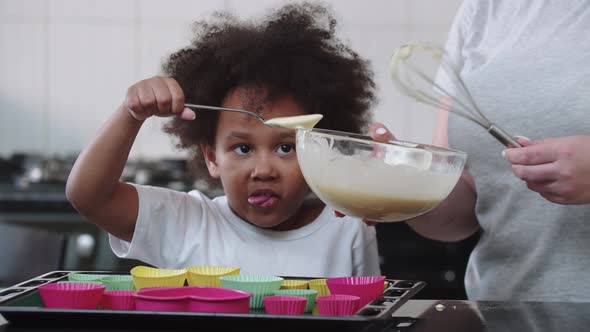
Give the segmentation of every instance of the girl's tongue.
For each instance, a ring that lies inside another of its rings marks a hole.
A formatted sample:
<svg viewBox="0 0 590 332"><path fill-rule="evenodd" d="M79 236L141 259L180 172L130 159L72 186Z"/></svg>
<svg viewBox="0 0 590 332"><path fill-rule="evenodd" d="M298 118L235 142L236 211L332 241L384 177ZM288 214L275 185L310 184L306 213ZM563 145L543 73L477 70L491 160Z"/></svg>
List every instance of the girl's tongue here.
<svg viewBox="0 0 590 332"><path fill-rule="evenodd" d="M277 198L273 196L261 195L253 195L248 198L248 202L253 205L260 207L266 208L272 206L277 202Z"/></svg>

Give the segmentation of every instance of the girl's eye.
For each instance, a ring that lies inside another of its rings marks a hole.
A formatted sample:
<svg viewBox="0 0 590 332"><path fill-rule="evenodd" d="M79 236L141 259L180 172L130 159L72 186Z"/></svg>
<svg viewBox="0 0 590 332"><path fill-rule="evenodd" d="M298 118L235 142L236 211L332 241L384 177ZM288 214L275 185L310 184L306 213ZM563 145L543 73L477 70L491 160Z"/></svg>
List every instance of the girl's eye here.
<svg viewBox="0 0 590 332"><path fill-rule="evenodd" d="M295 146L291 144L282 144L280 145L279 145L276 151L278 154L282 155L286 155L295 151Z"/></svg>
<svg viewBox="0 0 590 332"><path fill-rule="evenodd" d="M251 152L252 150L250 146L246 145L239 145L235 147L234 146L233 151L240 155L245 155Z"/></svg>

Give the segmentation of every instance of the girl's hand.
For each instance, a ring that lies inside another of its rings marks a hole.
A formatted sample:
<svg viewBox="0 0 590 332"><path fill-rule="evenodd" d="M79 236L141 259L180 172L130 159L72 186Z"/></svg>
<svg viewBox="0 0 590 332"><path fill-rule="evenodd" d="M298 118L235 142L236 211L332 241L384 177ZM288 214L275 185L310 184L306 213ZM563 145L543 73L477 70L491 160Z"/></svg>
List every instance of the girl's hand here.
<svg viewBox="0 0 590 332"><path fill-rule="evenodd" d="M539 193L543 197L552 202L560 204L590 204L590 154L588 148L590 144L590 136L571 136L567 137L552 138L534 141L519 139L523 147L508 149L503 152L504 156L512 165L513 173L519 178L526 182L528 188Z"/></svg>
<svg viewBox="0 0 590 332"><path fill-rule="evenodd" d="M158 76L140 81L128 88L124 104L124 106L136 120L142 121L153 115L164 117L176 115L185 120L194 120L196 116L194 112L184 106L184 94L178 82L172 78Z"/></svg>

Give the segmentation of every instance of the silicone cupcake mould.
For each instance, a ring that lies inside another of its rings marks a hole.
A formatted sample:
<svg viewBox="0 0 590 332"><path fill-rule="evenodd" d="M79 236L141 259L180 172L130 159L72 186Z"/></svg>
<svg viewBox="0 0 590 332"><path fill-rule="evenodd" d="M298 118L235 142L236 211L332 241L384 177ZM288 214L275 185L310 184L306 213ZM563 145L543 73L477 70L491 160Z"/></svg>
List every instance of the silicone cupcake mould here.
<svg viewBox="0 0 590 332"><path fill-rule="evenodd" d="M182 287L185 282L187 270L185 269L172 270L166 269L160 269L143 266L137 266L130 270L135 288L135 289L139 290L143 288L152 287Z"/></svg>
<svg viewBox="0 0 590 332"><path fill-rule="evenodd" d="M135 310L135 291L129 290L106 290L103 294L101 299L100 304L101 309L108 310Z"/></svg>
<svg viewBox="0 0 590 332"><path fill-rule="evenodd" d="M105 285L107 290L134 290L133 279L132 275L110 275L88 274L77 274L73 273L68 276L68 281L59 281L59 283L78 282L101 284Z"/></svg>
<svg viewBox="0 0 590 332"><path fill-rule="evenodd" d="M194 312L206 312L229 313L249 313L249 305L252 294L244 291L214 287L203 287L190 298L188 310Z"/></svg>
<svg viewBox="0 0 590 332"><path fill-rule="evenodd" d="M236 275L232 276L226 276L220 277L220 282L223 288L229 288L249 292L253 294L253 296L250 300L250 308L255 309L259 309L263 308L263 304L262 299L267 296L273 295L275 291L279 290L282 282L283 278L274 276L254 275Z"/></svg>
<svg viewBox="0 0 590 332"><path fill-rule="evenodd" d="M73 281L65 280L63 281L59 281L56 283L81 283L92 284L103 285L103 283L99 281Z"/></svg>
<svg viewBox="0 0 590 332"><path fill-rule="evenodd" d="M330 291L326 283L326 279L313 279L309 281L309 288L315 290L319 293L318 294L317 296L321 296L330 295Z"/></svg>
<svg viewBox="0 0 590 332"><path fill-rule="evenodd" d="M105 285L107 290L134 290L133 279L132 275L109 275L111 276L106 276L100 279L101 283Z"/></svg>
<svg viewBox="0 0 590 332"><path fill-rule="evenodd" d="M135 295L135 302L136 310L145 311L187 311L189 299L187 295L187 291L182 287L147 287L145 288L139 289Z"/></svg>
<svg viewBox="0 0 590 332"><path fill-rule="evenodd" d="M294 296L301 296L306 298L305 312L312 312L313 308L316 303L317 291L312 289L280 289L274 293L275 295Z"/></svg>
<svg viewBox="0 0 590 332"><path fill-rule="evenodd" d="M326 282L331 294L352 295L360 297L360 307L364 306L376 298L381 296L383 292L385 277L383 276L358 276L354 277L348 277L330 278L326 280Z"/></svg>
<svg viewBox="0 0 590 332"><path fill-rule="evenodd" d="M151 288L144 288L137 292L136 297L136 310L159 311L179 311L202 312L227 313L249 313L249 300L252 294L243 291L213 287L209 287L190 286L188 287L166 288L165 287Z"/></svg>
<svg viewBox="0 0 590 332"><path fill-rule="evenodd" d="M193 267L189 267L187 270L187 278L189 286L199 286L222 287L219 281L219 277L223 276L232 275L239 275L241 269L237 267L229 267L207 266L197 266Z"/></svg>
<svg viewBox="0 0 590 332"><path fill-rule="evenodd" d="M283 280L281 284L281 289L308 289L309 281L305 280L301 280L292 279L288 280Z"/></svg>
<svg viewBox="0 0 590 332"><path fill-rule="evenodd" d="M304 314L304 310L307 302L306 297L294 296L274 295L276 296L266 296L263 300L264 307L267 314L283 315L300 315Z"/></svg>
<svg viewBox="0 0 590 332"><path fill-rule="evenodd" d="M93 281L100 282L100 280L109 275L99 274L94 274L74 273L70 273L68 276L68 281L78 282L82 282Z"/></svg>
<svg viewBox="0 0 590 332"><path fill-rule="evenodd" d="M360 299L358 296L348 295L329 295L325 296L320 296L316 298L319 314L323 316L348 316L353 315L357 312L360 307Z"/></svg>
<svg viewBox="0 0 590 332"><path fill-rule="evenodd" d="M67 282L69 283L50 283L39 286L38 290L45 307L50 308L85 309L96 309L100 302L106 287L104 285L88 283Z"/></svg>

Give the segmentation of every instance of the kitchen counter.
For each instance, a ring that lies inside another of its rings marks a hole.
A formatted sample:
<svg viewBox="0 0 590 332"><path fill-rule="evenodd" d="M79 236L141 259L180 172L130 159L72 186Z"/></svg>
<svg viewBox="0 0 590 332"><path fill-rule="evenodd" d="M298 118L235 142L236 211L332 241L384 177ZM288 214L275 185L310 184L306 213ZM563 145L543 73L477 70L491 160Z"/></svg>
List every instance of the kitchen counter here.
<svg viewBox="0 0 590 332"><path fill-rule="evenodd" d="M419 318L410 331L454 331L458 332L467 331L516 331L521 332L536 331L581 331L588 330L590 326L590 303L536 302L487 302L414 300L409 302L394 314Z"/></svg>
<svg viewBox="0 0 590 332"><path fill-rule="evenodd" d="M411 300L396 312L391 323L362 330L367 332L372 331L435 331L439 332L450 331L458 332L469 331L516 331L520 332L537 331L580 331L587 330L590 326L590 303L532 302L488 302L421 300ZM63 331L65 328L22 328L9 324L3 324L0 318L0 332L17 331ZM138 326L136 330L172 330L174 326L167 325L147 324L143 326ZM267 324L254 325L257 331L276 330L280 324L274 323L271 330ZM193 331L215 331L215 329L201 324L189 329ZM233 330L249 330L246 326L239 324ZM290 330L290 326L286 324L279 329L283 332ZM309 324L306 329L313 331L319 327ZM108 328L101 331L123 331L116 328ZM340 326L335 330L354 330ZM322 326L321 330L326 330L329 326ZM412 321L412 326L406 326ZM98 332L102 329L92 329Z"/></svg>

